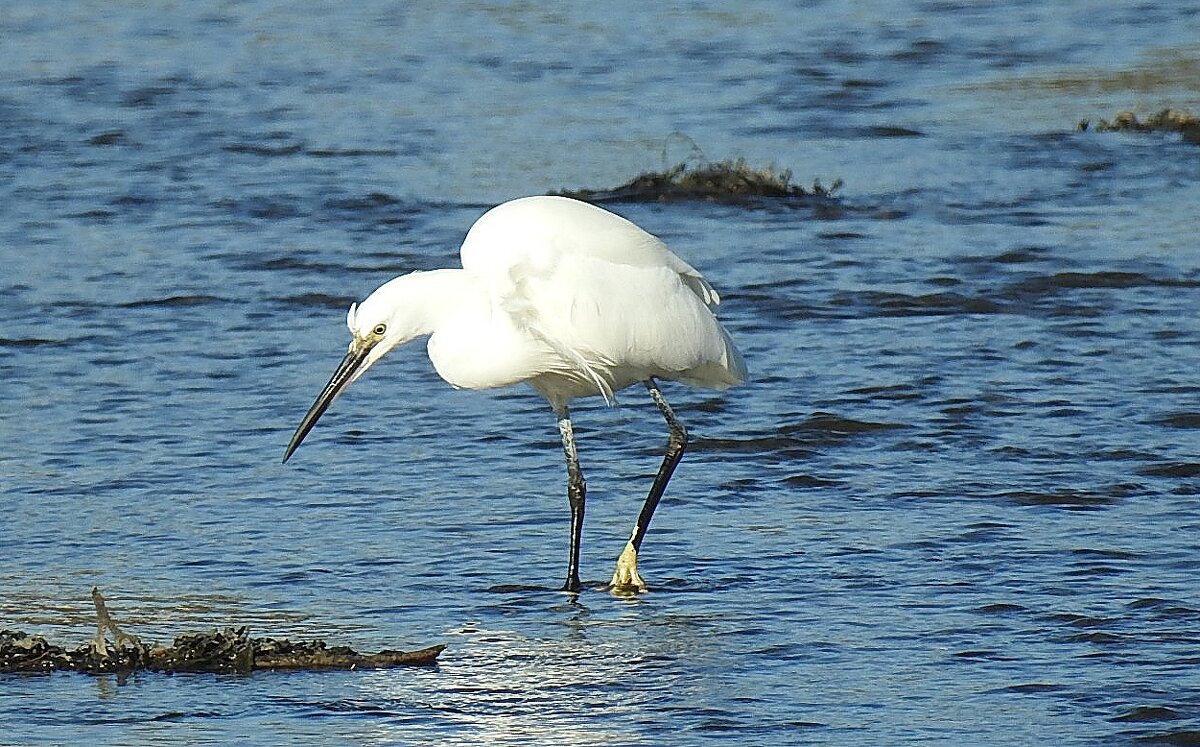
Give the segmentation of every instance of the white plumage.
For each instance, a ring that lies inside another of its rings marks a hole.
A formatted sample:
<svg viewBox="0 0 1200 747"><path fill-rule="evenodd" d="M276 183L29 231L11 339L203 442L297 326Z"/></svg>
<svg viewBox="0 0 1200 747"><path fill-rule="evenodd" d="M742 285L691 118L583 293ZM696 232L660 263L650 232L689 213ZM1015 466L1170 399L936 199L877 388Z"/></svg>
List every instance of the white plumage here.
<svg viewBox="0 0 1200 747"><path fill-rule="evenodd" d="M567 407L572 398L598 394L613 403L616 390L644 381L680 444L676 463L687 440L653 380L675 380L699 387L723 389L744 380L747 371L740 353L713 313L721 299L705 278L656 238L625 219L595 206L559 196L516 199L489 210L472 226L461 247L462 268L410 273L391 280L350 310L346 320L353 338L347 356L296 432L285 456L285 462L335 396L389 350L416 337L429 336L428 354L440 376L456 387L482 389L527 382L545 397L559 417L570 471L578 472ZM577 565L578 537L574 535L567 587L578 588ZM573 530L582 523L582 476L578 478L578 514L572 497ZM634 587L643 587L633 566L623 576ZM631 539L635 555L649 515ZM664 463L663 489L675 463Z"/></svg>

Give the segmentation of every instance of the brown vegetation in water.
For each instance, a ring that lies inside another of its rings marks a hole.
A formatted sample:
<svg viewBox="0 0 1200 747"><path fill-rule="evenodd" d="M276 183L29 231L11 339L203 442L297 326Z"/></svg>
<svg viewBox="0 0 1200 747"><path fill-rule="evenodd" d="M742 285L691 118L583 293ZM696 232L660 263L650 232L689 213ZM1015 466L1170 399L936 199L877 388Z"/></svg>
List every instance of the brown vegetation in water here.
<svg viewBox="0 0 1200 747"><path fill-rule="evenodd" d="M384 668L413 665L432 665L445 647L440 645L413 651L384 650L374 654L361 654L346 646L329 646L322 640L292 642L286 639L251 638L245 626L203 633L179 634L171 646L147 645L134 636L124 632L112 622L98 589L93 588L92 595L97 610L98 628L95 639L73 649L51 644L43 637L18 631L0 630L0 673L26 672L75 671L89 673L126 673L131 671L245 673L255 670L306 670ZM111 632L115 639L110 647L105 632Z"/></svg>
<svg viewBox="0 0 1200 747"><path fill-rule="evenodd" d="M841 180L835 180L829 188L816 182L807 190L791 183L791 170L778 170L773 167L752 168L742 159L720 161L692 167L682 162L662 172L646 172L615 188L564 190L551 193L591 202L660 202L689 200L741 204L746 202L763 200L810 204L834 200L834 193L841 187Z"/></svg>
<svg viewBox="0 0 1200 747"><path fill-rule="evenodd" d="M1149 116L1144 120L1140 120L1134 113L1127 111L1118 112L1112 121L1100 120L1093 127L1098 132L1179 132L1186 143L1200 145L1200 118L1187 112L1175 109L1164 109ZM1078 124L1079 130L1087 130L1092 125L1085 119Z"/></svg>

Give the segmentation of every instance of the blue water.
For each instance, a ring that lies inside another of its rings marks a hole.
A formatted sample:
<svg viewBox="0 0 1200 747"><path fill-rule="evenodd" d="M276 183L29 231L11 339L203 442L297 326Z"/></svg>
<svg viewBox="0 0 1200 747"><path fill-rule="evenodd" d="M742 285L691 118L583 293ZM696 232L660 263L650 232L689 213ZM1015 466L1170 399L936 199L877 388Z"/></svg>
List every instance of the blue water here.
<svg viewBox="0 0 1200 747"><path fill-rule="evenodd" d="M619 4L360 3L297 6L253 1L226 4L6 3L0 18L0 624L75 645L93 632L89 587L102 586L120 623L147 639L242 623L256 635L317 637L367 650L449 644L438 668L349 673L99 677L70 674L0 678L0 744L407 744L1072 745L1200 743L1200 251L1196 239L1200 151L1171 136L1076 132L1077 121L1172 106L1200 110L1200 20L1189 3L882 2ZM660 417L636 388L615 408L580 401L574 412L590 494L578 600L559 593L568 543L565 478L553 416L532 391L456 392L439 381L418 343L396 352L341 397L286 468L278 463L289 436L345 349L344 309L396 273L455 264L458 242L485 207L522 194L619 184L642 170L730 156L792 169L797 182L845 180L838 210L684 204L611 206L664 239L722 292L722 316L750 363L752 381L725 394L665 389L695 439L652 526L640 564L652 591L632 601L602 592L666 441Z"/></svg>

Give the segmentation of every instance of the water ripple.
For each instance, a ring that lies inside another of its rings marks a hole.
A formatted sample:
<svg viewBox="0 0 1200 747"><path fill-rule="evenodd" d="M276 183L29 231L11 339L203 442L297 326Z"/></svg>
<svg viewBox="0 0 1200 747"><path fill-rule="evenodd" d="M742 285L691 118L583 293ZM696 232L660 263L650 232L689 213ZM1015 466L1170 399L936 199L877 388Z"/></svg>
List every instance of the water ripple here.
<svg viewBox="0 0 1200 747"><path fill-rule="evenodd" d="M15 5L1 17L0 253L7 262L0 302L0 502L6 513L0 620L76 643L95 633L86 589L100 583L121 623L149 640L236 622L263 634L324 638L364 649L450 644L436 669L251 677L32 678L0 688L0 719L14 744L276 743L441 744L1194 744L1197 740L1197 582L1200 267L1195 248L1194 145L1075 129L1078 119L1190 93L1198 18L1185 4L981 3L778 3L741 7L488 6L468 1L418 10L375 1L289 13L256 0L218 8L181 3L168 18L141 5ZM729 393L665 390L694 437L639 556L651 592L629 600L602 591L660 462L665 432L653 405L630 389L618 409L581 401L575 411L589 493L582 559L587 588L575 598L557 591L568 549L565 477L553 414L527 387L491 394L452 391L438 379L418 343L396 351L340 399L295 461L278 464L286 440L345 348L344 309L394 274L457 264L456 246L484 207L518 195L617 183L669 165L739 158L843 186L836 201L813 205L618 202L613 209L659 234L721 290L721 313L756 373Z"/></svg>

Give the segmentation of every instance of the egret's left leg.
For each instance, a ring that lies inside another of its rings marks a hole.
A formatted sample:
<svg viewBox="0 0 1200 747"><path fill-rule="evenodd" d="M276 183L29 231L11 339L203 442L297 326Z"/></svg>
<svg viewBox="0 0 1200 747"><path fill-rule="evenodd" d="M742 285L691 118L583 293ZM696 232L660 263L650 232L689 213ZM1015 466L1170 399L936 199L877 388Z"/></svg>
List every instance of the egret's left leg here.
<svg viewBox="0 0 1200 747"><path fill-rule="evenodd" d="M648 379L644 383L652 399L667 423L669 435L665 456L636 522L630 538L618 559L610 585L612 591L645 591L647 587L637 571L637 556L654 512L676 467L681 459L688 444L688 434L682 423L678 420L653 379Z"/></svg>

